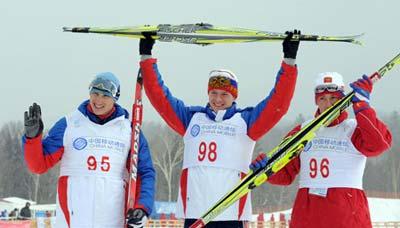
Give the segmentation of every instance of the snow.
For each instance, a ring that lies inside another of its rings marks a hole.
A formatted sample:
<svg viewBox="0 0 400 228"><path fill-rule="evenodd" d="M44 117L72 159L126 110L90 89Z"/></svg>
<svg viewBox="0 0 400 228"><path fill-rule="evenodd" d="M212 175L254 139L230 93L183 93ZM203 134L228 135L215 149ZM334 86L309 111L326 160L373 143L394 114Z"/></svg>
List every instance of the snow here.
<svg viewBox="0 0 400 228"><path fill-rule="evenodd" d="M400 199L395 199L375 198L369 197L368 200L371 218L372 222L389 222L400 221ZM281 213L285 215L286 220L290 219L291 213L291 209L283 211L279 211L271 213L264 213L264 220L269 221L273 213L275 221L279 221L279 217ZM253 215L252 220L256 221L258 215Z"/></svg>
<svg viewBox="0 0 400 228"><path fill-rule="evenodd" d="M368 200L372 222L387 222L400 221L400 199L396 199L376 198L369 197ZM24 206L26 202L31 202L31 209L36 210L55 210L55 204L41 205L35 205L35 202L15 197L10 197L6 198L0 199L0 211L7 209L9 213L14 207L19 209ZM171 213L175 213L176 202L163 202L155 201L155 209L154 213L160 214L163 213L167 215ZM286 219L290 219L291 209L275 212L271 213L264 213L264 220L269 221L273 213L275 221L278 221L281 213L284 214ZM254 214L252 218L253 222L257 220L257 214Z"/></svg>
<svg viewBox="0 0 400 228"><path fill-rule="evenodd" d="M8 213L15 208L16 208L19 210L26 205L26 202L28 202L32 205L36 204L36 202L21 198L17 197L6 197L8 198L4 198L0 199L0 211L7 210L8 212Z"/></svg>
<svg viewBox="0 0 400 228"><path fill-rule="evenodd" d="M381 222L396 221L400 221L400 199L394 199L374 198L368 198L369 208L370 208L371 220L374 222Z"/></svg>

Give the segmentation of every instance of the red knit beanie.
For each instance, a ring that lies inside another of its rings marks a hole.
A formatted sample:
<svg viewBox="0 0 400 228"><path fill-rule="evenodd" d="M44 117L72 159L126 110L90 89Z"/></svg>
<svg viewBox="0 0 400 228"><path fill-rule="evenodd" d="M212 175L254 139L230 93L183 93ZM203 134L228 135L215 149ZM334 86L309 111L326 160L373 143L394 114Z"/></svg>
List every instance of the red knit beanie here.
<svg viewBox="0 0 400 228"><path fill-rule="evenodd" d="M228 70L222 69L218 70L214 70L210 72L209 77L208 88L208 92L210 92L210 90L217 89L223 90L229 93L236 99L238 96L238 81L234 73Z"/></svg>

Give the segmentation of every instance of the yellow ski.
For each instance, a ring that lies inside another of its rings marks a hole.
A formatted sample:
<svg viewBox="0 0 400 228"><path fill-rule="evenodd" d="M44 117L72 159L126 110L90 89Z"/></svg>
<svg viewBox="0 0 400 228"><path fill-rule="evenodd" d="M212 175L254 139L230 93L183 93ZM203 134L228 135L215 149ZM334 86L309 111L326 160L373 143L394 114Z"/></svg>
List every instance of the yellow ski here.
<svg viewBox="0 0 400 228"><path fill-rule="evenodd" d="M283 33L270 32L240 28L215 26L205 23L198 23L196 24L186 24L172 25L168 24L136 26L130 27L113 27L109 28L91 27L65 27L62 29L66 32L87 33L93 33L106 34L140 39L143 38L142 32L154 32L155 34L152 38L165 42L177 42L189 44L193 44L206 45L220 43L238 43L264 41L274 41L283 40L287 35ZM346 42L360 45L362 43L356 39L360 37L364 34L349 36L329 36L307 35L293 36L293 40L312 41Z"/></svg>

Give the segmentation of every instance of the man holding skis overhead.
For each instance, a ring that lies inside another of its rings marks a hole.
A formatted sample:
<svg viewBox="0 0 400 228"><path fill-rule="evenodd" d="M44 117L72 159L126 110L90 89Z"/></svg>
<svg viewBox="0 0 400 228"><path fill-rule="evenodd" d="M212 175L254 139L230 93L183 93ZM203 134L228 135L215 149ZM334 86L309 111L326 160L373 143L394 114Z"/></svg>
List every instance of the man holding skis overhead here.
<svg viewBox="0 0 400 228"><path fill-rule="evenodd" d="M208 85L208 103L205 107L185 105L183 101L174 97L162 79L157 66L157 60L151 57L151 52L154 41L149 33L144 33L146 39L140 39L141 70L145 91L152 104L169 126L184 138L185 147L178 200L177 216L185 219L185 227L189 227L197 219L211 206L238 182L249 171L248 164L250 163L255 142L272 128L288 110L295 87L297 75L297 69L295 62L299 41L291 41L293 34L300 35L300 31L289 32L283 43L284 58L276 78L275 86L265 99L255 106L242 109L237 108L235 100L238 96L238 80L235 74L228 70L221 69L210 71ZM251 219L251 197L246 195L207 226L230 227L243 227L245 222Z"/></svg>
<svg viewBox="0 0 400 228"><path fill-rule="evenodd" d="M293 208L290 226L298 228L329 227L341 228L348 227L358 227L363 228L372 227L366 195L362 189L362 179L367 157L377 156L390 148L392 141L391 134L383 122L378 119L375 110L370 106L369 101L373 86L372 81L366 75L349 85L356 92L352 99L355 119L348 119L348 114L344 111L327 128L321 128L317 133L315 138L305 146L304 151L281 170L267 180L271 183L281 185L290 185L300 173L299 188ZM319 115L344 96L344 85L342 76L335 72L327 72L319 75L316 80L315 91L315 102L318 107L315 116ZM250 166L251 170L256 170L267 163L268 158L263 153L257 157ZM310 121L306 121L292 130L288 135L293 135Z"/></svg>

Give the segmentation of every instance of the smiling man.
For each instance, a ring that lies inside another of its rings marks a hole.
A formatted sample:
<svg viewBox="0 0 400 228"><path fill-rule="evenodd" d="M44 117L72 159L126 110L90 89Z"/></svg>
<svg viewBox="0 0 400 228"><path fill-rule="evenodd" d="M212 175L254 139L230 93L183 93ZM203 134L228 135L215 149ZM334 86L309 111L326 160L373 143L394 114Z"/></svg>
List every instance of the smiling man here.
<svg viewBox="0 0 400 228"><path fill-rule="evenodd" d="M59 120L50 130L47 136L42 140L43 125L40 106L34 103L25 114L24 120L25 128L25 133L23 138L24 154L28 169L33 173L42 174L60 162L60 176L58 182L56 224L56 228L73 227L124 227L126 214L128 227L142 227L147 218L151 213L154 201L154 195L155 173L146 139L142 133L140 137L140 144L138 156L138 197L134 207L125 212L128 171L127 166L129 155L132 130L128 112L117 103L120 95L120 83L116 76L109 72L97 74L89 86L89 100L84 101L75 111Z"/></svg>
<svg viewBox="0 0 400 228"><path fill-rule="evenodd" d="M294 33L290 32L283 43L284 59L277 75L274 87L263 100L254 107L239 109L235 103L238 96L238 80L234 73L228 70L214 70L210 72L208 82L208 103L205 107L197 106L186 106L183 101L174 97L162 79L157 67L156 60L150 56L154 41L149 34L143 34L147 38L140 41L141 69L145 91L151 103L171 128L183 137L185 145L178 200L177 216L185 219L184 227L188 227L197 219L201 217L203 213L245 176L249 170L248 164L251 160L255 142L266 133L284 116L288 109L294 92L297 76L297 68L294 63L300 41L291 41L293 34L301 34L295 29ZM244 227L246 222L251 219L251 198L247 194L210 223L206 227Z"/></svg>
<svg viewBox="0 0 400 228"><path fill-rule="evenodd" d="M341 112L335 120L328 126L318 130L314 139L306 145L303 152L278 172L269 178L267 182L278 185L290 185L299 174L299 187L291 215L290 227L303 228L322 228L326 227L345 228L349 227L356 228L368 228L372 227L367 198L363 188L363 175L366 163L368 157L378 156L390 148L392 143L392 136L386 125L378 118L376 113L369 101L373 86L372 81L366 75L350 84L355 93L352 100L355 119L349 118L346 111ZM315 116L319 115L336 102L345 96L343 78L338 72L324 72L317 77L314 91L317 110ZM251 170L256 170L267 163L268 159L263 152L250 165ZM295 127L288 135L293 135L312 120L308 120L302 124Z"/></svg>

